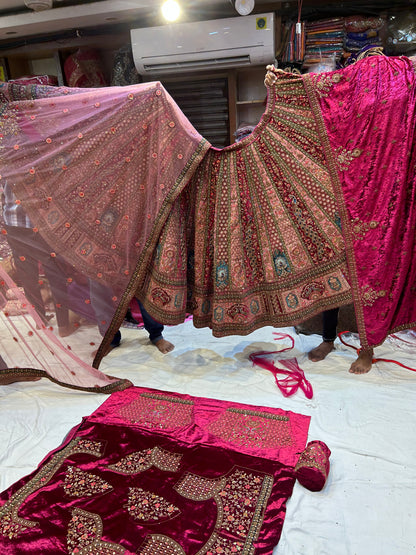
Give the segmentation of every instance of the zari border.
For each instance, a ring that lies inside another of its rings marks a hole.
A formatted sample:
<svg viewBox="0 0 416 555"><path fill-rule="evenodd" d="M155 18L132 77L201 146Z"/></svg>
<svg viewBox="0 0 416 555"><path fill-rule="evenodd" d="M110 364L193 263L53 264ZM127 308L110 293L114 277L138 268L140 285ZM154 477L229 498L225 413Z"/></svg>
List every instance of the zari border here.
<svg viewBox="0 0 416 555"><path fill-rule="evenodd" d="M47 378L52 382L60 386L71 389L89 392L109 394L129 388L133 385L131 381L126 379L120 379L104 386L100 387L94 387L78 386L73 384L69 384L56 379L51 376L44 370L29 368L18 368L0 369L0 386L9 385L13 383L24 381L34 381L38 378ZM110 379L112 377L107 375Z"/></svg>
<svg viewBox="0 0 416 555"><path fill-rule="evenodd" d="M358 331L360 339L361 347L365 350L370 348L368 341L365 325L362 302L358 280L356 262L353 244L353 239L347 210L335 160L330 144L316 91L312 81L312 74L305 74L303 77L304 88L308 96L310 106L315 118L328 168L329 173L338 207L342 225L342 233L344 238L347 264L349 271L349 280L352 292Z"/></svg>
<svg viewBox="0 0 416 555"><path fill-rule="evenodd" d="M29 528L33 528L39 525L38 521L33 521L19 517L18 512L29 496L48 484L58 469L69 456L79 453L87 453L96 456L101 456L93 451L82 448L78 449L78 444L84 438L75 438L61 450L55 453L49 461L25 484L14 493L0 508L0 525L2 520L7 519L10 523L15 524L17 528L11 532L12 536L9 535L10 539L17 536L25 527ZM0 534L2 534L0 526Z"/></svg>
<svg viewBox="0 0 416 555"><path fill-rule="evenodd" d="M122 296L109 327L98 349L92 364L93 367L98 369L100 362L107 352L113 338L122 323L129 304L131 300L134 296L140 284L145 278L152 254L157 244L161 230L166 221L172 204L176 199L189 181L201 161L211 146L209 142L202 138L197 148L177 179L170 195L165 198L148 239L144 247L131 278Z"/></svg>

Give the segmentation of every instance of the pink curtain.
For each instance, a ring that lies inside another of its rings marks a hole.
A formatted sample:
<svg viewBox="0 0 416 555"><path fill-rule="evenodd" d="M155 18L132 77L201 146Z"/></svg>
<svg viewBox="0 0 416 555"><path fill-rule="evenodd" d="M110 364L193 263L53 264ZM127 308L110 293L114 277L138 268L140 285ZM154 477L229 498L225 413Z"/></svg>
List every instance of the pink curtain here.
<svg viewBox="0 0 416 555"><path fill-rule="evenodd" d="M415 235L416 213L416 168L415 129L416 113L415 58L374 56L358 62L341 71L305 76L305 84L317 121L341 216L343 233L348 260L350 280L362 347L379 345L389 333L414 326L416 321L416 242Z"/></svg>

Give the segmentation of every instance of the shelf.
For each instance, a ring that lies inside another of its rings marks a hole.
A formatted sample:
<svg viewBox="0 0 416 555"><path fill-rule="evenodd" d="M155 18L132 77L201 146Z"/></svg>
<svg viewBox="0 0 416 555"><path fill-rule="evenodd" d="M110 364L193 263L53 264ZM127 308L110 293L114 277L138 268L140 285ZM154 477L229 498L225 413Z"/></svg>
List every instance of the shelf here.
<svg viewBox="0 0 416 555"><path fill-rule="evenodd" d="M236 104L239 105L253 105L264 104L265 100L266 99L257 99L255 100L247 100L237 101Z"/></svg>

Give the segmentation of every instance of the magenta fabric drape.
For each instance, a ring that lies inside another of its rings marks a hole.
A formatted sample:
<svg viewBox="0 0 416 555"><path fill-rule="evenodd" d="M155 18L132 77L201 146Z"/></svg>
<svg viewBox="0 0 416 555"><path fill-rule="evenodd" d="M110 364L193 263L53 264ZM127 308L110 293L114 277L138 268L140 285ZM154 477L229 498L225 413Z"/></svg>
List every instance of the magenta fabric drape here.
<svg viewBox="0 0 416 555"><path fill-rule="evenodd" d="M298 473L303 484L316 490L316 473L329 470L329 449L320 442L319 458L312 453L310 444L301 459L307 440L310 417L283 410L228 402L134 387L112 394L93 414L72 430L61 447L50 453L33 473L13 485L0 495L0 550L9 555L71 553L138 553L148 555L163 553L188 555L224 553L270 554L280 538L288 500ZM312 480L306 476L305 465L312 469Z"/></svg>
<svg viewBox="0 0 416 555"><path fill-rule="evenodd" d="M318 121L322 139L339 205L357 321L362 347L379 345L389 333L414 326L416 321L416 242L415 235L416 213L416 168L415 129L416 113L415 58L374 56L355 63L341 71L305 76L305 84Z"/></svg>

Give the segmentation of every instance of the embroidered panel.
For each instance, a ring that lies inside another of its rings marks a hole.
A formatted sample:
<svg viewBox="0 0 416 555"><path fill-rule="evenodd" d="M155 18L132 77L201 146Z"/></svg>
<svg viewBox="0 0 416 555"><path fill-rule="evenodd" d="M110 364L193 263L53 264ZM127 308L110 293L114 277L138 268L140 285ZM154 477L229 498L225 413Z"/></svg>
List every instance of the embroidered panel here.
<svg viewBox="0 0 416 555"><path fill-rule="evenodd" d="M115 463L108 466L109 469L123 474L137 474L154 466L161 470L169 472L175 472L179 469L182 457L182 454L176 453L171 453L157 446L152 449L148 449L138 452L132 453Z"/></svg>
<svg viewBox="0 0 416 555"><path fill-rule="evenodd" d="M20 489L7 500L0 509L0 534L14 539L29 528L37 527L39 523L31 520L23 519L18 516L18 512L20 508L29 496L47 485L50 480L66 458L73 454L84 453L95 456L99 456L103 448L103 442L86 440L82 438L74 438L69 444L56 454L52 456L51 460L47 463Z"/></svg>
<svg viewBox="0 0 416 555"><path fill-rule="evenodd" d="M71 497L90 497L96 495L104 494L112 490L114 488L110 484L100 477L96 475L85 472L78 468L73 466L69 466L66 473L63 487L66 494Z"/></svg>
<svg viewBox="0 0 416 555"><path fill-rule="evenodd" d="M136 422L143 426L150 428L170 429L185 426L191 422L193 410L192 403L175 397L154 395L152 396L143 394L138 398L133 401L127 406L120 409L120 415L132 422Z"/></svg>
<svg viewBox="0 0 416 555"><path fill-rule="evenodd" d="M288 417L272 415L264 413L245 411L238 411L234 409L229 409L216 418L209 426L209 431L217 436L237 445L250 445L260 448L273 445L275 447L292 445L290 423Z"/></svg>

